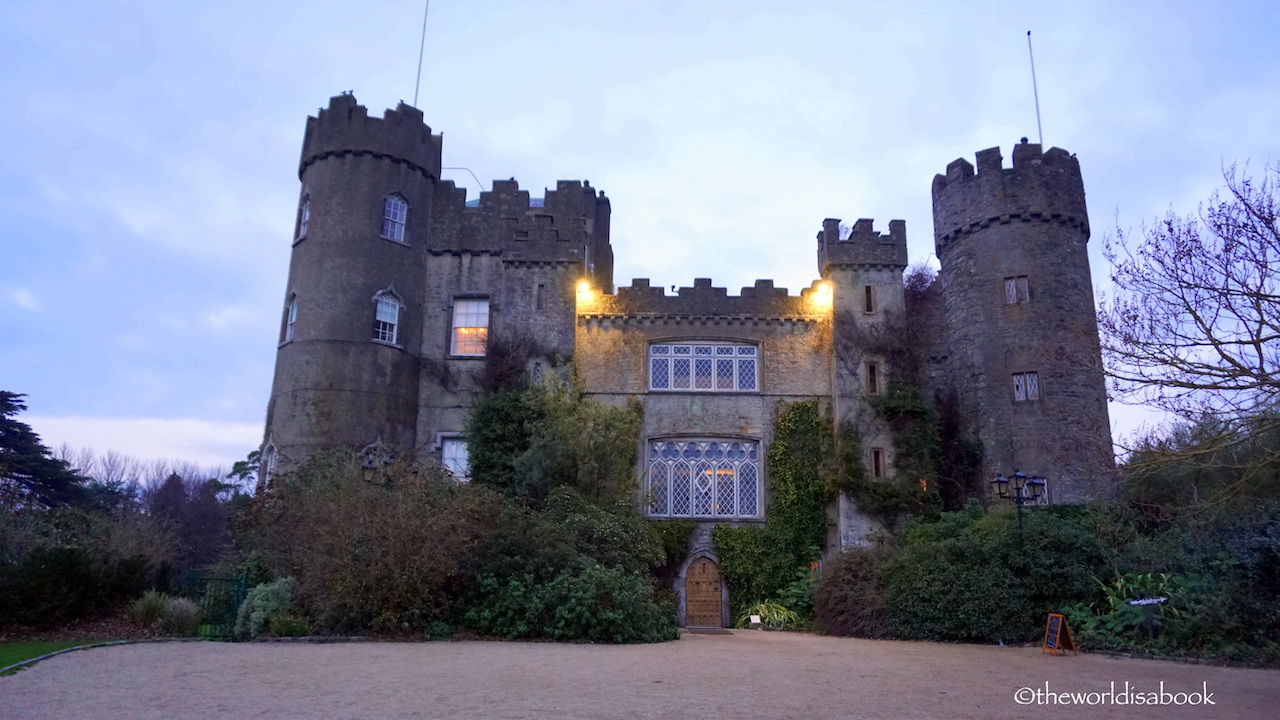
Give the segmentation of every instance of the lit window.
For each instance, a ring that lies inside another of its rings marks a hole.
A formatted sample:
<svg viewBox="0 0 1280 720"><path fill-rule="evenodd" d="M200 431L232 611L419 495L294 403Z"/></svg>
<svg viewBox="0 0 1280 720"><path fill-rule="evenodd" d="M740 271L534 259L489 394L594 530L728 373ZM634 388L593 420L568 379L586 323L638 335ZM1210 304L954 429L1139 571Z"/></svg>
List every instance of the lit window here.
<svg viewBox="0 0 1280 720"><path fill-rule="evenodd" d="M705 343L650 344L649 355L650 391L751 392L758 390L758 350L756 346Z"/></svg>
<svg viewBox="0 0 1280 720"><path fill-rule="evenodd" d="M870 469L872 477L878 479L884 477L884 451L880 448L872 448L870 452Z"/></svg>
<svg viewBox="0 0 1280 720"><path fill-rule="evenodd" d="M297 318L298 304L296 296L291 298L285 312L285 321L282 342L285 343L292 341L295 336L295 325Z"/></svg>
<svg viewBox="0 0 1280 720"><path fill-rule="evenodd" d="M455 300L450 354L457 356L485 356L489 316L489 301L485 299Z"/></svg>
<svg viewBox="0 0 1280 720"><path fill-rule="evenodd" d="M298 216L296 239L300 240L306 237L308 230L310 215L310 197L304 199L299 209Z"/></svg>
<svg viewBox="0 0 1280 720"><path fill-rule="evenodd" d="M863 312L866 314L873 314L875 311L875 303L874 290L871 285L866 285L864 288L864 303Z"/></svg>
<svg viewBox="0 0 1280 720"><path fill-rule="evenodd" d="M444 438L441 443L441 463L459 482L470 482L469 458L467 442L460 438Z"/></svg>
<svg viewBox="0 0 1280 720"><path fill-rule="evenodd" d="M385 198L382 228L382 237L404 243L405 228L408 203L398 195L391 195Z"/></svg>
<svg viewBox="0 0 1280 720"><path fill-rule="evenodd" d="M867 365L866 384L867 394L876 395L880 393L880 386L879 367L877 363L869 362Z"/></svg>
<svg viewBox="0 0 1280 720"><path fill-rule="evenodd" d="M1005 298L1006 304L1024 303L1029 302L1029 291L1028 280L1026 276L1019 276L1005 278Z"/></svg>
<svg viewBox="0 0 1280 720"><path fill-rule="evenodd" d="M653 440L648 443L645 488L646 511L651 517L757 518L761 516L761 476L758 443L754 441L705 439L701 440Z"/></svg>
<svg viewBox="0 0 1280 720"><path fill-rule="evenodd" d="M1038 381L1038 374L1034 372L1029 372L1025 373L1017 373L1013 375L1014 401L1020 401L1037 400L1040 396Z"/></svg>
<svg viewBox="0 0 1280 720"><path fill-rule="evenodd" d="M393 294L388 291L382 291L375 296L375 315L373 327L373 340L394 345L397 344L399 317L401 306L399 299Z"/></svg>

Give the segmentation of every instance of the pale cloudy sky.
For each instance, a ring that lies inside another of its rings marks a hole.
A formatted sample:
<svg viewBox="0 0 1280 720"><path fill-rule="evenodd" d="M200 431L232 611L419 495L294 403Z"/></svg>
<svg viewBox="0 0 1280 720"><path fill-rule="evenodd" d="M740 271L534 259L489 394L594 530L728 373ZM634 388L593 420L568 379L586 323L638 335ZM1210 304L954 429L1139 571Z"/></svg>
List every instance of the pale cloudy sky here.
<svg viewBox="0 0 1280 720"><path fill-rule="evenodd" d="M1172 207L1188 213L1220 183L1224 164L1280 162L1280 15L1272 2L819 2L570 0L554 1L432 2L419 106L445 141L445 165L467 167L484 182L513 176L536 196L558 179L588 179L612 198L617 282L643 276L668 286L707 276L731 291L765 277L796 292L816 277L814 237L824 217L906 220L912 260L932 259L929 181L954 158L1037 135L1026 40L1033 32L1045 144L1064 147L1081 158L1092 222L1095 286L1106 289L1106 268L1096 249L1115 226L1133 230ZM3 0L0 17L0 389L28 393L28 420L48 442L226 465L257 446L270 384L298 188L296 172L305 117L348 89L374 114L414 97L422 0L194 3L151 0ZM1134 425L1131 412L1114 409L1121 434ZM476 194L470 173L445 174Z"/></svg>

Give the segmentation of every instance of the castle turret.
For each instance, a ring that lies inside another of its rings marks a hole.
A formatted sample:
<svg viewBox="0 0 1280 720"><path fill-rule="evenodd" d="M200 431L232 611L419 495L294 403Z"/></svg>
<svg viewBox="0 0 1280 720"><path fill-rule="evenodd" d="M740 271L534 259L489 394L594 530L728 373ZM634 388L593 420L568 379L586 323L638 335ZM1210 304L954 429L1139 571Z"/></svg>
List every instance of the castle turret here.
<svg viewBox="0 0 1280 720"><path fill-rule="evenodd" d="M1042 153L1039 145L1024 141L1013 150L1013 168L1003 168L999 147L977 152L977 169L964 159L955 160L933 182L934 228L949 345L945 381L985 448L984 475L989 478L1016 470L1049 478L1047 493L1050 502L1081 502L1108 492L1115 474L1087 248L1090 233L1079 162L1060 147Z"/></svg>
<svg viewBox="0 0 1280 720"><path fill-rule="evenodd" d="M435 185L440 173L441 137L432 135L419 110L402 103L381 118L371 117L350 93L331 98L329 107L308 120L299 169L301 189L272 394L268 406L264 461L269 466L299 460L315 449L338 446L359 447L380 441L390 446L415 446L426 256Z"/></svg>

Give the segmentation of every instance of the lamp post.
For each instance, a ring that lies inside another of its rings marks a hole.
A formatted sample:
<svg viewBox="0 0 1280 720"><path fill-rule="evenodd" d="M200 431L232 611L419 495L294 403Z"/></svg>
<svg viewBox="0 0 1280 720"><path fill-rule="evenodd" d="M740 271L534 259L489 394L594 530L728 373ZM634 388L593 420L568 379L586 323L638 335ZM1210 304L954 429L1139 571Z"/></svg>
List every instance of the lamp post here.
<svg viewBox="0 0 1280 720"><path fill-rule="evenodd" d="M1023 532L1022 507L1027 504L1038 504L1046 485L1046 479L1042 477L1030 477L1015 469L1011 479L999 474L992 482L997 497L1010 500L1014 503L1017 509L1020 540ZM1010 494L1010 484L1014 486Z"/></svg>

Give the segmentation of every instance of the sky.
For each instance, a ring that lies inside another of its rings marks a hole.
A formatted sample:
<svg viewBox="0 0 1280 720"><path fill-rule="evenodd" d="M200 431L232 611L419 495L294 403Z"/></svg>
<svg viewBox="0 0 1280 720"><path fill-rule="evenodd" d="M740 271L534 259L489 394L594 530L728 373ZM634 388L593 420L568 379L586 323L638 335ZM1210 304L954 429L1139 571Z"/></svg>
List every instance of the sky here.
<svg viewBox="0 0 1280 720"><path fill-rule="evenodd" d="M1039 139L1026 35L1032 31L1044 143L1078 154L1088 195L1094 285L1100 294L1111 290L1101 244L1118 229L1135 232L1170 210L1189 214L1221 184L1224 166L1249 163L1255 174L1280 159L1280 17L1271 2L805 2L610 0L431 2L420 88L415 91L423 1L178 3L153 0L2 0L0 18L0 389L28 394L23 417L47 442L226 467L259 445L274 363L298 192L297 169L305 119L349 89L375 115L413 97L445 147L446 176L475 196L494 179L515 178L536 197L559 179L587 179L611 198L616 283L643 276L668 287L708 276L732 293L765 277L796 293L817 277L815 236L824 218L906 220L911 261L933 263L930 181L953 160L999 144L1007 158L1019 138ZM1147 416L1113 404L1114 435L1125 438Z"/></svg>

